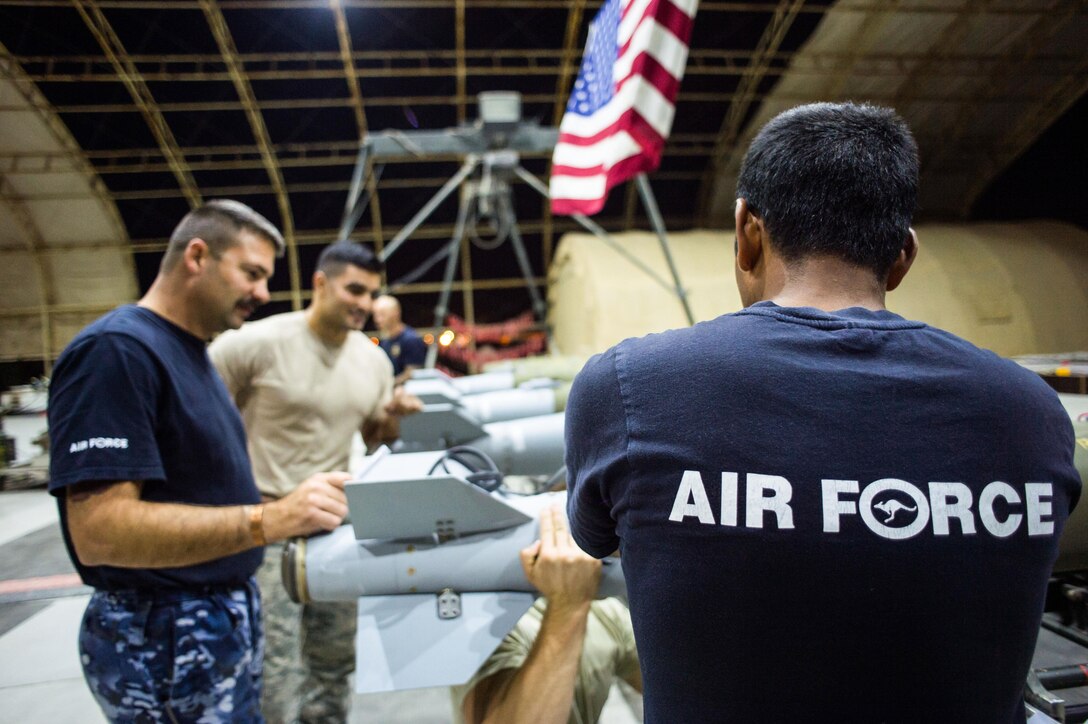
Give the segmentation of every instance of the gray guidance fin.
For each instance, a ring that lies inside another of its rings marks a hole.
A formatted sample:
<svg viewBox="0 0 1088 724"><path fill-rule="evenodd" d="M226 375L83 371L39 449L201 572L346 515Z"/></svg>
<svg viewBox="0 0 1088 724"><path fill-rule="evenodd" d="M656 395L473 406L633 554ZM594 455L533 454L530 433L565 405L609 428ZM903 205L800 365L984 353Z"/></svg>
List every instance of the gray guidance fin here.
<svg viewBox="0 0 1088 724"><path fill-rule="evenodd" d="M358 599L356 691L365 694L435 686L451 686L466 683L535 601L533 593L494 592L490 593L464 593L459 596L460 614L450 618L441 618L439 611L439 596L428 594L385 596L365 596Z"/></svg>
<svg viewBox="0 0 1088 724"><path fill-rule="evenodd" d="M531 517L478 487L457 477L451 475L368 482L351 482L345 488L356 539L396 539L428 537L436 534L442 537L456 537L472 533L501 530L531 522Z"/></svg>

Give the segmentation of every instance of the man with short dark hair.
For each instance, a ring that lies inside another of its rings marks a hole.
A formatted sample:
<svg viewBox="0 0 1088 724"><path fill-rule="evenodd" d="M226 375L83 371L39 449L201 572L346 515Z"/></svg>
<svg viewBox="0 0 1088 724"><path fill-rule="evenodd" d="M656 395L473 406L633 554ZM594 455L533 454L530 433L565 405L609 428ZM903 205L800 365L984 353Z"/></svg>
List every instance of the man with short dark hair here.
<svg viewBox="0 0 1088 724"><path fill-rule="evenodd" d="M915 144L905 124L891 110L851 104L815 104L789 110L770 121L753 141L739 176L736 209L736 277L745 309L692 327L624 342L590 361L575 382L567 405L568 510L573 536L588 553L600 557L621 550L644 681L646 721L1024 722L1022 692L1040 622L1046 585L1064 523L1080 493L1069 417L1040 377L947 333L887 312L884 296L901 282L919 250L911 225L919 166Z"/></svg>
<svg viewBox="0 0 1088 724"><path fill-rule="evenodd" d="M373 312L374 320L381 336L380 345L392 361L396 383L400 384L410 379L414 370L425 366L427 351L426 345L415 329L403 322L400 302L394 297L387 294L375 299Z"/></svg>
<svg viewBox="0 0 1088 724"><path fill-rule="evenodd" d="M272 224L242 203L213 200L189 213L176 228L151 289L137 304L119 307L82 330L57 360L52 379L48 412L52 444L50 492L56 495L67 549L83 581L94 588L80 631L79 644L84 676L109 721L259 721L263 637L260 622L260 598L253 580L265 543L338 527L346 514L345 473L314 474L277 502L263 504L253 480L242 422L206 352L207 339L227 328L236 328L269 297L267 283L284 240Z"/></svg>
<svg viewBox="0 0 1088 724"><path fill-rule="evenodd" d="M347 468L353 433L360 430L369 445L394 441L399 433L398 417L418 409L418 400L394 389L390 360L361 332L381 285L382 264L368 248L349 240L330 244L319 257L313 277L313 300L305 310L271 316L220 336L208 351L241 411L247 431L256 484L265 500L276 500L291 494L299 478L318 470ZM356 621L355 603L292 603L280 580L281 545L270 545L257 577L263 597L267 643L262 711L269 722L345 721L350 707Z"/></svg>

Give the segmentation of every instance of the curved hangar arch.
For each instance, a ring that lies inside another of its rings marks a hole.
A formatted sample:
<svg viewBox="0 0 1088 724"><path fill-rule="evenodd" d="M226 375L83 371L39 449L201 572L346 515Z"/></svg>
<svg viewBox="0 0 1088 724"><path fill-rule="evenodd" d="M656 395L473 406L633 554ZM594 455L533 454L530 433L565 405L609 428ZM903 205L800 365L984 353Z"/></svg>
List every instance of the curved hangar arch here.
<svg viewBox="0 0 1088 724"><path fill-rule="evenodd" d="M137 294L136 274L127 232L111 197L59 117L33 83L27 79L5 47L0 44L0 94L5 106L18 108L0 113L0 290L0 361L42 359L47 375L54 359L79 329L114 306L134 300Z"/></svg>

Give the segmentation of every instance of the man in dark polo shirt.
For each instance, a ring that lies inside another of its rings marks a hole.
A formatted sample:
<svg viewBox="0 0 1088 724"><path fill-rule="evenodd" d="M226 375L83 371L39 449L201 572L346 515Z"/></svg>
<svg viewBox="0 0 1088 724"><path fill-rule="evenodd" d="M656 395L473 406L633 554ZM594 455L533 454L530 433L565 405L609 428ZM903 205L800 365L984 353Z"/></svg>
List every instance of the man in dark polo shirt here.
<svg viewBox="0 0 1088 724"><path fill-rule="evenodd" d="M1070 421L1053 391L1036 375L948 333L888 312L884 298L905 276L919 248L911 226L918 179L917 147L904 122L889 109L849 104L814 104L789 110L769 122L752 143L739 175L736 210L736 277L745 309L689 328L628 340L588 362L569 392L566 429L571 534L584 550L600 558L620 548L643 677L646 722L947 722L982 724L1025 722L1022 693L1041 619L1047 581L1063 527L1080 493Z"/></svg>
<svg viewBox="0 0 1088 724"><path fill-rule="evenodd" d="M52 379L48 414L52 447L50 491L56 496L66 545L83 581L94 588L78 638L83 668L90 689L110 721L258 721L263 641L259 596L252 576L261 561L264 543L335 528L346 514L345 473L316 474L283 499L263 505L253 480L242 421L206 352L206 342L224 329L237 328L268 296L267 281L285 242L272 223L241 203L223 200L210 202L188 214L175 229L152 287L138 303L117 308L81 331L58 359Z"/></svg>
<svg viewBox="0 0 1088 724"><path fill-rule="evenodd" d="M395 383L399 385L410 379L414 370L422 367L426 364L427 345L414 328L405 324L402 319L401 305L395 297L387 294L379 297L374 301L372 314L381 336L380 345L392 361Z"/></svg>

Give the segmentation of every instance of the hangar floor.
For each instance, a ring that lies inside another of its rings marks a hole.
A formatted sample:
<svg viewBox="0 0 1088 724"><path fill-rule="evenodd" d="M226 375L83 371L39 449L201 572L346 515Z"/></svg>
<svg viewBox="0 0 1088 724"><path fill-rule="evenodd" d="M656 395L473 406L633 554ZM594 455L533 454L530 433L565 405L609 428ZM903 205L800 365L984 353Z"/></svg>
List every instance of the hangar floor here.
<svg viewBox="0 0 1088 724"><path fill-rule="evenodd" d="M77 656L76 641L78 626L90 589L81 585L65 553L57 521L54 501L44 490L0 492L0 723L36 724L55 721L90 723L105 721L84 683ZM355 696L350 721L413 724L438 724L450 721L449 696L443 687L390 694ZM630 705L619 689L615 688L602 716L603 724L633 724L640 721L638 701Z"/></svg>

